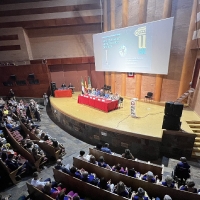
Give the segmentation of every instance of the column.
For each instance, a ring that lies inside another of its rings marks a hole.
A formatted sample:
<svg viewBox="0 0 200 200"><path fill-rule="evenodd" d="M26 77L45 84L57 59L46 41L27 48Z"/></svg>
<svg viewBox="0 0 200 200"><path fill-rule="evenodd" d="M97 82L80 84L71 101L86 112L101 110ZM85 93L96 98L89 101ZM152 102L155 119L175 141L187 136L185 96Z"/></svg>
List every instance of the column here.
<svg viewBox="0 0 200 200"><path fill-rule="evenodd" d="M114 30L115 28L115 0L110 0L111 10L111 30ZM115 77L115 72L111 72L111 92L114 93L115 93L115 80L116 82Z"/></svg>
<svg viewBox="0 0 200 200"><path fill-rule="evenodd" d="M123 0L122 5L122 27L127 27L128 25L128 0ZM121 73L122 77L121 78L121 95L124 96L126 95L126 81L127 73Z"/></svg>
<svg viewBox="0 0 200 200"><path fill-rule="evenodd" d="M108 11L108 4L107 0L104 0L103 3L103 10L104 8L103 12L104 10L103 14L103 18L104 24L103 22L104 28L104 32L108 31L108 13L107 15ZM109 72L105 72L105 83L106 85L110 85L110 73Z"/></svg>
<svg viewBox="0 0 200 200"><path fill-rule="evenodd" d="M163 79L163 75L161 75L157 74L156 77L155 90L154 94L155 93L154 97L155 101L159 102L161 97L162 87ZM172 4L172 0L165 0L164 3L163 9L163 13L162 17L163 19L171 17Z"/></svg>
<svg viewBox="0 0 200 200"><path fill-rule="evenodd" d="M148 0L139 0L139 4L138 19L138 24L141 24L146 22L146 20L147 6ZM141 97L141 89L142 79L142 75L143 74L139 73L137 74L136 75L136 79L135 94L136 98L140 99Z"/></svg>
<svg viewBox="0 0 200 200"><path fill-rule="evenodd" d="M182 71L179 88L178 94L178 98L180 96L189 89L189 84L192 78L196 54L196 50L194 53L191 51L191 46L193 34L193 32L195 29L196 18L197 12L197 7L198 1L196 0L193 1L193 6L191 16L190 23L189 27L187 40L185 50L185 52L183 64Z"/></svg>

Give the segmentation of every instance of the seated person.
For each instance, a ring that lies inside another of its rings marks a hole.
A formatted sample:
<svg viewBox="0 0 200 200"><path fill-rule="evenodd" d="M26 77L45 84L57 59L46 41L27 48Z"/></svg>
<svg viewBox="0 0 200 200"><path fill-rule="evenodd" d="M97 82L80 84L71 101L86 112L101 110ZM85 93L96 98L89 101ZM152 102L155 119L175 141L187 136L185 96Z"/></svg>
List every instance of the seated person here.
<svg viewBox="0 0 200 200"><path fill-rule="evenodd" d="M103 156L100 156L98 164L98 166L111 170L111 167L107 164L105 163L104 158Z"/></svg>
<svg viewBox="0 0 200 200"><path fill-rule="evenodd" d="M110 96L109 92L107 90L105 93L105 98L109 98Z"/></svg>
<svg viewBox="0 0 200 200"><path fill-rule="evenodd" d="M163 200L172 200L172 199L169 195L165 195Z"/></svg>
<svg viewBox="0 0 200 200"><path fill-rule="evenodd" d="M194 181L193 181L189 179L186 181L186 185L184 185L180 186L180 190L186 191L194 193L197 193L197 188L194 188L195 184Z"/></svg>
<svg viewBox="0 0 200 200"><path fill-rule="evenodd" d="M68 89L71 89L73 94L74 92L74 87L71 83L68 85Z"/></svg>
<svg viewBox="0 0 200 200"><path fill-rule="evenodd" d="M128 171L128 168L127 168L124 170L123 166L122 168L120 164L116 164L118 165L114 165L112 168L112 172L113 171L127 175Z"/></svg>
<svg viewBox="0 0 200 200"><path fill-rule="evenodd" d="M96 90L96 96L100 96L100 91L97 87Z"/></svg>
<svg viewBox="0 0 200 200"><path fill-rule="evenodd" d="M95 148L96 149L100 151L101 151L102 145L101 143L98 143Z"/></svg>
<svg viewBox="0 0 200 200"><path fill-rule="evenodd" d="M95 165L98 165L98 162L97 162L95 157L92 155L91 154L89 162Z"/></svg>
<svg viewBox="0 0 200 200"><path fill-rule="evenodd" d="M55 169L63 171L65 167L62 163L61 159L58 159L56 162Z"/></svg>
<svg viewBox="0 0 200 200"><path fill-rule="evenodd" d="M165 181L161 182L162 185L168 187L172 188L176 188L175 184L172 177L168 175L167 175L165 179Z"/></svg>
<svg viewBox="0 0 200 200"><path fill-rule="evenodd" d="M187 162L186 158L185 157L181 157L180 160L179 164L178 162L174 170L174 175L178 177L179 178L184 179L184 181L189 178L190 178L190 166Z"/></svg>
<svg viewBox="0 0 200 200"><path fill-rule="evenodd" d="M98 185L99 188L112 192L113 192L114 188L114 184L111 184L111 180L107 181L106 181L104 177L102 177L99 182Z"/></svg>
<svg viewBox="0 0 200 200"><path fill-rule="evenodd" d="M83 156L85 155L85 151L81 150L79 155L76 157L82 160L87 162L87 159Z"/></svg>
<svg viewBox="0 0 200 200"><path fill-rule="evenodd" d="M4 149L1 153L1 158L4 163L8 157L7 151L5 150Z"/></svg>
<svg viewBox="0 0 200 200"><path fill-rule="evenodd" d="M59 142L55 140L51 141L54 143L52 145L55 149L55 151L59 151L59 154L65 154L65 150L64 146L59 143L57 143Z"/></svg>
<svg viewBox="0 0 200 200"><path fill-rule="evenodd" d="M22 164L18 162L18 157L16 160L14 154L9 154L5 162L7 166L11 171L11 172L16 170L17 169L22 165L22 167L18 170L17 175L19 175L25 172L28 172L29 168L28 170L27 163Z"/></svg>
<svg viewBox="0 0 200 200"><path fill-rule="evenodd" d="M77 169L77 168L73 166L71 167L69 167L69 163L67 166L62 169L63 172L68 174L77 178L80 178L80 174Z"/></svg>
<svg viewBox="0 0 200 200"><path fill-rule="evenodd" d="M112 154L111 150L109 148L109 144L107 143L105 143L103 147L102 146L101 151L107 153Z"/></svg>
<svg viewBox="0 0 200 200"><path fill-rule="evenodd" d="M102 90L101 88L99 96L102 97L106 96L105 95L103 88Z"/></svg>
<svg viewBox="0 0 200 200"><path fill-rule="evenodd" d="M66 86L64 82L61 86L61 88L66 88Z"/></svg>
<svg viewBox="0 0 200 200"><path fill-rule="evenodd" d="M135 178L139 178L140 177L140 173L134 170L136 169L132 168L130 169L128 169L128 176L134 177Z"/></svg>
<svg viewBox="0 0 200 200"><path fill-rule="evenodd" d="M142 176L142 180L144 180L152 183L156 183L156 180L157 176L154 177L154 174L150 171L147 172L147 173Z"/></svg>
<svg viewBox="0 0 200 200"><path fill-rule="evenodd" d="M92 88L91 93L91 95L96 96L96 92L95 88Z"/></svg>
<svg viewBox="0 0 200 200"><path fill-rule="evenodd" d="M94 174L90 174L86 171L83 169L79 170L81 171L81 174L80 179L85 182L89 183L93 185L97 185L98 183L98 179L96 179L96 175Z"/></svg>
<svg viewBox="0 0 200 200"><path fill-rule="evenodd" d="M31 181L31 185L32 185L37 188L41 190L44 188L44 187L48 182L52 184L52 187L56 187L57 185L57 183L55 181L53 182L52 183L50 178L48 178L43 181L40 180L43 178L39 178L39 174L38 172L34 172L33 175L33 179Z"/></svg>
<svg viewBox="0 0 200 200"><path fill-rule="evenodd" d="M144 189L139 187L137 192L135 193L134 191L131 196L131 200L139 200L140 199L145 200L149 200L149 198L145 190Z"/></svg>
<svg viewBox="0 0 200 200"><path fill-rule="evenodd" d="M65 193L66 192L61 191L58 195L56 199L57 200L84 200L79 198L81 197L76 193L74 191L70 191L66 196Z"/></svg>
<svg viewBox="0 0 200 200"><path fill-rule="evenodd" d="M34 147L32 150L32 154L35 160L36 161L40 159L41 158L40 164L41 163L46 163L48 160L43 152L38 150L38 148Z"/></svg>
<svg viewBox="0 0 200 200"><path fill-rule="evenodd" d="M120 196L124 196L122 197L128 198L129 197L129 193L127 189L126 188L125 184L121 181L118 183L117 184L114 189L114 193L118 194Z"/></svg>
<svg viewBox="0 0 200 200"><path fill-rule="evenodd" d="M122 154L122 158L123 157L127 159L131 159L134 160L134 157L131 153L129 149L125 149L125 153Z"/></svg>
<svg viewBox="0 0 200 200"><path fill-rule="evenodd" d="M51 183L49 182L47 182L44 187L43 190L44 193L50 196L55 199L56 199L56 198L61 191L63 190L65 192L66 190L66 188L63 188L63 189L59 186L57 187L53 187Z"/></svg>

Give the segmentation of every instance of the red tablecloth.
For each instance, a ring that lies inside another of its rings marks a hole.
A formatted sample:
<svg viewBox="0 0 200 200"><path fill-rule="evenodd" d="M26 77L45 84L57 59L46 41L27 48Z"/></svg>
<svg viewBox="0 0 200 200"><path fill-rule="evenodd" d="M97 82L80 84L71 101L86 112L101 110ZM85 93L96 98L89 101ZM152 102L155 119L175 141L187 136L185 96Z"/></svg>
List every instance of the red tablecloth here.
<svg viewBox="0 0 200 200"><path fill-rule="evenodd" d="M118 108L118 100L109 100L96 97L94 97L86 95L79 95L78 98L78 103L83 104L96 108L105 112L108 112L114 110Z"/></svg>
<svg viewBox="0 0 200 200"><path fill-rule="evenodd" d="M55 90L54 93L56 98L61 97L72 97L72 90L70 89L66 90Z"/></svg>

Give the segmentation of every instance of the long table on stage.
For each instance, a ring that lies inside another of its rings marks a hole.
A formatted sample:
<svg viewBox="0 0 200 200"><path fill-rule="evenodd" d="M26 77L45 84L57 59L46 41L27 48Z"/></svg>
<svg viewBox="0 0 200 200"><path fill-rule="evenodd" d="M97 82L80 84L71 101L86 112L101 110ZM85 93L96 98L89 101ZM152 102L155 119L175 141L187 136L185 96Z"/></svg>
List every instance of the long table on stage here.
<svg viewBox="0 0 200 200"><path fill-rule="evenodd" d="M56 98L63 97L72 97L72 90L71 89L68 89L64 90L55 90L54 93Z"/></svg>
<svg viewBox="0 0 200 200"><path fill-rule="evenodd" d="M118 108L118 100L109 100L107 99L94 96L84 95L79 95L78 98L78 103L90 106L103 111L106 112L108 112L114 110Z"/></svg>

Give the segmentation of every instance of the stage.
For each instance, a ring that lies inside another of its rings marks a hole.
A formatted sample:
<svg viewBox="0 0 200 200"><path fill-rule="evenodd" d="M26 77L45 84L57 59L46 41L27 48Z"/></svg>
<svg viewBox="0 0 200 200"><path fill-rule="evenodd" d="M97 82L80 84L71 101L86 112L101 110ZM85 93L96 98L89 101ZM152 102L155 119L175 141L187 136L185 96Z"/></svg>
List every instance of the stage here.
<svg viewBox="0 0 200 200"><path fill-rule="evenodd" d="M106 113L88 106L77 103L78 99L78 91L70 98L57 98L51 97L50 102L52 107L52 111L57 120L63 124L68 132L80 139L91 144L96 144L98 141L111 143L112 148L116 149L116 153L120 148L130 148L133 152L136 146L138 150L135 154L139 153L139 150L143 149L149 153L148 151L155 151L157 155L152 157L159 157L161 145L163 150L165 146L169 146L168 142L170 142L171 151L176 152L179 148L183 153L183 144L188 155L192 152L195 136L187 122L188 121L200 121L200 117L188 108L184 108L181 120L182 122L181 128L186 132L172 131L164 131L168 134L163 138L163 133L162 126L164 114L164 105L158 105L152 102L137 101L136 108L136 112L137 118L132 118L130 114L130 99L124 98L123 107L119 109ZM183 138L178 142L182 144L172 143L176 140L177 136ZM143 154L141 157L145 157Z"/></svg>
<svg viewBox="0 0 200 200"><path fill-rule="evenodd" d="M138 135L138 137L147 138L151 137L154 141L155 140L161 141L163 131L162 129L162 125L164 113L164 106L154 104L150 102L138 101L136 107L136 114L138 118L132 118L130 114L130 99L124 99L123 108L118 109L107 113L104 112L85 105L77 104L78 97L78 93L75 93L72 98L55 98L51 97L50 100L52 105L58 109L62 113L72 117L77 120L91 125L97 126L102 128L102 127L110 129L117 129L115 130L129 134L133 134L133 133ZM200 121L200 117L196 113L192 111L188 108L184 108L182 118L181 117L182 124L181 128L185 131L189 133L193 133L186 121Z"/></svg>

